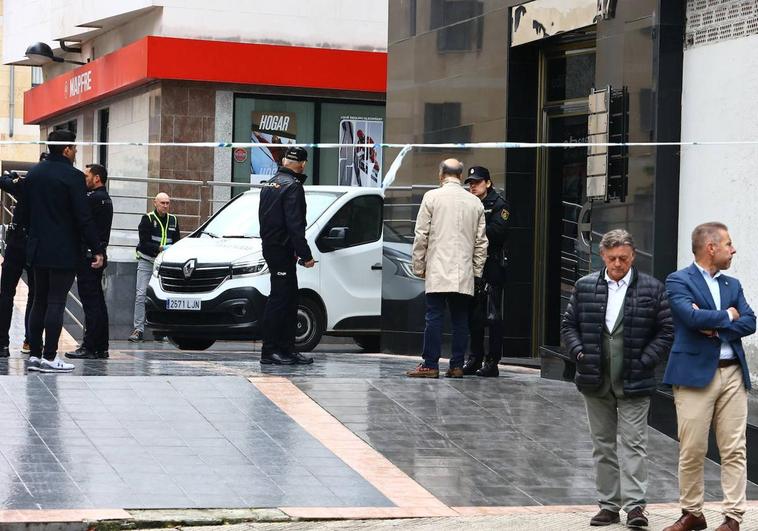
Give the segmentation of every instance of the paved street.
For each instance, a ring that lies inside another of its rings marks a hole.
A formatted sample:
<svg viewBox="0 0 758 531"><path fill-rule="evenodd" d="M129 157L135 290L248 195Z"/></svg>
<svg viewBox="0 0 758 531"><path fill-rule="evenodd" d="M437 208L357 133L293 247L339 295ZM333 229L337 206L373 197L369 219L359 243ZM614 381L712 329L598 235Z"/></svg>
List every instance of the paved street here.
<svg viewBox="0 0 758 531"><path fill-rule="evenodd" d="M116 341L108 361L80 361L74 375L24 375L24 361L19 352L0 363L0 391L6 406L0 413L1 494L5 510L279 507L291 517L314 518L326 517L439 516L486 514L486 509L592 504L594 496L590 444L582 402L571 384L542 380L534 369L506 368L499 379L407 380L401 373L416 361L405 357L361 354L350 344L323 344L312 367L261 367L249 344L227 343L205 353L180 353L166 343L146 342L136 346ZM649 448L651 463L651 503L676 501L676 443L653 430ZM710 462L705 470L709 500L719 498L719 467ZM758 489L751 483L748 496L756 497Z"/></svg>
<svg viewBox="0 0 758 531"><path fill-rule="evenodd" d="M273 508L285 519L344 518L350 520L372 517L365 529L382 529L396 525L381 518L424 516L429 518L404 522L421 530L463 524L476 528L581 528L593 510L594 492L590 443L582 401L571 384L541 379L536 370L504 366L500 379L408 380L402 373L417 361L406 357L362 353L351 343L323 343L312 367L261 367L254 343L220 343L207 352L180 352L167 343L149 341L139 344L115 341L108 361L81 361L72 375L26 375L24 357L17 351L0 363L0 394L5 405L0 414L0 492L3 508L0 521L136 518L123 510L162 509L208 509ZM676 443L654 430L650 439L651 504L676 502ZM708 462L705 480L710 501L719 499L719 466ZM653 522L661 510L661 527L677 512L673 505L651 507ZM262 529L305 529L309 524L260 524ZM18 345L20 328L14 321L12 345ZM758 487L750 484L748 497L758 497ZM63 337L67 348L76 344L71 337Z"/></svg>

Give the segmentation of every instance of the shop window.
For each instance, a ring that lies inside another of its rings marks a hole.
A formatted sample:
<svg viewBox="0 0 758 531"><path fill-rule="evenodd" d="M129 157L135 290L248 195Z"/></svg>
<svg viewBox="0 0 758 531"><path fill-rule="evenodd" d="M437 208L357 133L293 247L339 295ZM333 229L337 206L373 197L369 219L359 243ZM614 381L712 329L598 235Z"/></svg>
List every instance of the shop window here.
<svg viewBox="0 0 758 531"><path fill-rule="evenodd" d="M312 142L366 144L362 146L335 149L308 149L309 157L306 169L309 179L305 184L350 185L375 187L380 185L383 167L381 149L373 146L383 141L384 105L343 102L330 102L257 98L243 95L236 95L234 106L234 141L283 144L281 148L257 147L233 150L233 182L258 183L268 180L276 171L288 143L308 143ZM238 193L246 189L241 187L233 192Z"/></svg>

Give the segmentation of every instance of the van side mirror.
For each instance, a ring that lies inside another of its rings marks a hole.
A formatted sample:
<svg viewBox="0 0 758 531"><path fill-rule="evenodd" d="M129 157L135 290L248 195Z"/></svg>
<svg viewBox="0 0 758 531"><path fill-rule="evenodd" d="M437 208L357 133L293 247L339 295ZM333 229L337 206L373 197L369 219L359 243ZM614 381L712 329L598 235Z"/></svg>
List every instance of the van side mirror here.
<svg viewBox="0 0 758 531"><path fill-rule="evenodd" d="M348 227L332 227L326 235L321 237L319 243L320 243L319 248L326 251L331 251L341 249L347 247L347 237L349 229Z"/></svg>

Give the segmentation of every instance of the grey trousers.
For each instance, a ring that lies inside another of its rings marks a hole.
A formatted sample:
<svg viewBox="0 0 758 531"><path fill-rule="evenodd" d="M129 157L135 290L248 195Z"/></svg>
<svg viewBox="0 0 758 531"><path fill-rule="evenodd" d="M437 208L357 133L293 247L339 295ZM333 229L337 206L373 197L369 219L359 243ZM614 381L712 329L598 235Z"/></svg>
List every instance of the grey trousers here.
<svg viewBox="0 0 758 531"><path fill-rule="evenodd" d="M622 508L627 512L637 507L645 507L648 482L647 451L648 431L647 419L650 406L650 397L626 398L617 399L611 391L601 397L584 396L593 446L593 459L595 464L596 480L600 508L618 512Z"/></svg>
<svg viewBox="0 0 758 531"><path fill-rule="evenodd" d="M136 290L134 312L134 329L144 333L145 323L145 298L147 289L153 270L153 263L142 258L138 258L137 262L136 285Z"/></svg>

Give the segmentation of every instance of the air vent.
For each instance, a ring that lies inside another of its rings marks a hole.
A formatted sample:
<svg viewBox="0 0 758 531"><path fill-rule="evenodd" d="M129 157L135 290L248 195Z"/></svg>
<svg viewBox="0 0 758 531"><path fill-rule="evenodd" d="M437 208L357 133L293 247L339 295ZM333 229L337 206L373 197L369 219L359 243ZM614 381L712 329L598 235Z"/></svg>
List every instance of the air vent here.
<svg viewBox="0 0 758 531"><path fill-rule="evenodd" d="M758 1L754 0L687 0L685 49L711 44L722 41L758 34Z"/></svg>

